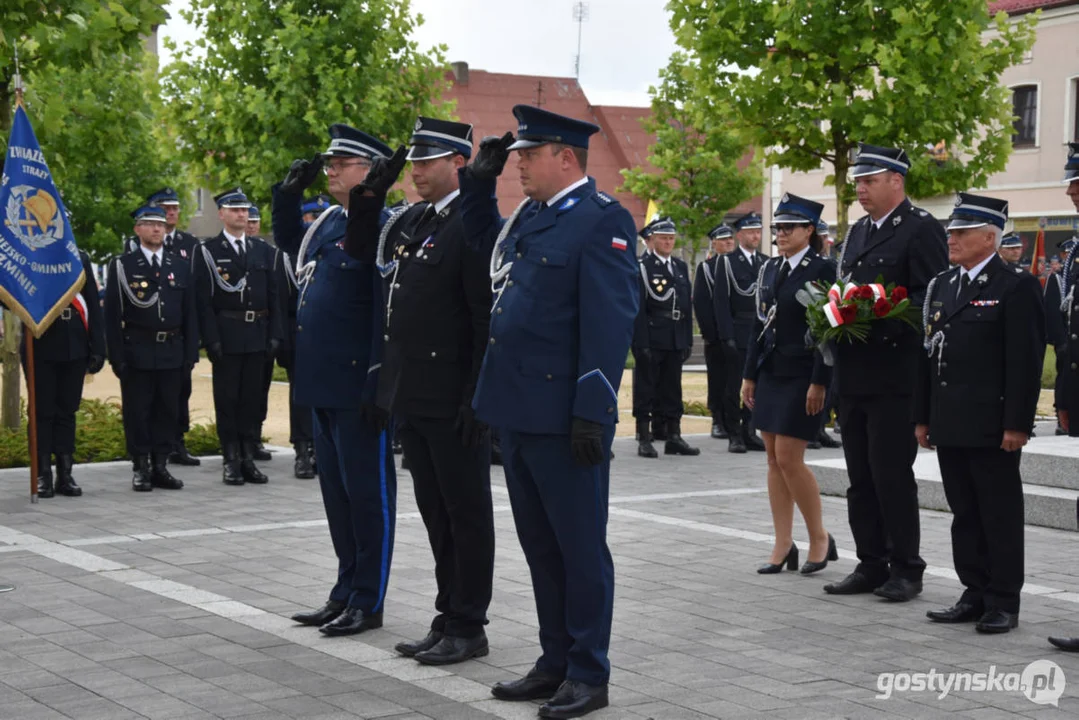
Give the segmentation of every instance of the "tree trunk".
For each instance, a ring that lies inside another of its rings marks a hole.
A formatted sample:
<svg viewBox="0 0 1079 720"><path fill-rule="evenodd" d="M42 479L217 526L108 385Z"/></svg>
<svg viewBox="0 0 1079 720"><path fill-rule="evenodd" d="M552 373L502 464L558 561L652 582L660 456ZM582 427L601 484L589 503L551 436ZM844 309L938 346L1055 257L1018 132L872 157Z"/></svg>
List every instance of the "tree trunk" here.
<svg viewBox="0 0 1079 720"><path fill-rule="evenodd" d="M18 430L20 425L20 361L19 348L22 325L21 321L14 313L4 310L4 338L0 354L0 359L3 363L2 378L2 395L0 395L0 424L7 429Z"/></svg>
<svg viewBox="0 0 1079 720"><path fill-rule="evenodd" d="M835 238L835 243L845 241L849 225L849 211L853 196L847 180L847 175L850 167L849 150L837 148L834 162L835 176L835 188L837 207L837 230Z"/></svg>

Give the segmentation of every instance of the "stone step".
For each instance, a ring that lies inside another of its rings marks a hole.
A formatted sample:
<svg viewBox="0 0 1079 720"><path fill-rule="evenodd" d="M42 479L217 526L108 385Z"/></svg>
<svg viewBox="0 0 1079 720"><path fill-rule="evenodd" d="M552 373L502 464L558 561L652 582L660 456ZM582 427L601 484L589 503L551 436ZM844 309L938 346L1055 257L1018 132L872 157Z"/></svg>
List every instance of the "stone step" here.
<svg viewBox="0 0 1079 720"><path fill-rule="evenodd" d="M1079 490L1079 439L1052 435L1053 425L1048 425L1046 429L1038 428L1038 436L1032 438L1022 452L1021 469L1023 479L1025 484L1074 490Z"/></svg>
<svg viewBox="0 0 1079 720"><path fill-rule="evenodd" d="M1067 488L1038 485L1027 482L1027 454L1024 450L1023 465L1025 523L1033 525L1073 531L1077 531L1077 504L1079 500L1079 490ZM944 492L939 467L935 453L921 450L915 460L914 471L918 487L919 504L921 508L950 512ZM816 460L808 459L807 464L814 470L822 495L845 496L849 483L845 460L841 458ZM1073 473L1079 470L1079 461L1072 465Z"/></svg>

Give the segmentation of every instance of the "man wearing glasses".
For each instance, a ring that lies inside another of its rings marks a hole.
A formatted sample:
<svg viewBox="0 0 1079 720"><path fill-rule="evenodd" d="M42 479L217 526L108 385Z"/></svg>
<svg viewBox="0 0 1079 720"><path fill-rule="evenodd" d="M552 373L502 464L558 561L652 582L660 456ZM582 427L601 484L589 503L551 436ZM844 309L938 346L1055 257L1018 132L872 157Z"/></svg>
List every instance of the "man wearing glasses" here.
<svg viewBox="0 0 1079 720"><path fill-rule="evenodd" d="M323 635L352 635L382 626L383 606L392 552L396 506L396 484L389 415L374 405L381 360L384 308L381 280L373 259L354 259L344 249L350 189L363 181L375 158L390 158L391 150L377 139L345 124L331 125L329 150L308 160L294 160L285 180L273 187L272 224L276 242L294 259L299 298L297 310L293 384L294 402L313 408L315 446L319 479L334 549L339 561L338 578L324 607L292 616L297 623L319 627ZM301 207L304 190L314 183L321 168L328 177L328 192L340 203L323 212L305 231Z"/></svg>

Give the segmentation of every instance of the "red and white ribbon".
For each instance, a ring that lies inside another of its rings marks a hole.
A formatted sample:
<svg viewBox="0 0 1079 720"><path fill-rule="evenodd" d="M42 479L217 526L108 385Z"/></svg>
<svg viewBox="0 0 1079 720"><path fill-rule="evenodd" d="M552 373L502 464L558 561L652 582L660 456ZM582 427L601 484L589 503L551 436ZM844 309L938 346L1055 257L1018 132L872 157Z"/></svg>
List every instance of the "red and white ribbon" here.
<svg viewBox="0 0 1079 720"><path fill-rule="evenodd" d="M823 312L831 327L835 328L845 323L836 301L832 300L824 307Z"/></svg>
<svg viewBox="0 0 1079 720"><path fill-rule="evenodd" d="M838 283L834 283L829 289L827 293L828 297L831 301L839 301L842 297L842 288Z"/></svg>
<svg viewBox="0 0 1079 720"><path fill-rule="evenodd" d="M888 296L885 291L884 286L878 283L874 283L867 286L871 288L874 297L874 301L884 298L887 298Z"/></svg>

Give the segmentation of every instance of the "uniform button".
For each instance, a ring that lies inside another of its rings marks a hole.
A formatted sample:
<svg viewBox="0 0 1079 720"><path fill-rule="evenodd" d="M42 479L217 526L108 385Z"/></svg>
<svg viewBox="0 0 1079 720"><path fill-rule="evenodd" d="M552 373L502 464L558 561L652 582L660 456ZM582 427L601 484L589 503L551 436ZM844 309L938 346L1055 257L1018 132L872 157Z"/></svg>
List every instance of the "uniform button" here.
<svg viewBox="0 0 1079 720"><path fill-rule="evenodd" d="M945 368L947 367L947 363L945 362L941 362L940 365L941 368Z"/></svg>
<svg viewBox="0 0 1079 720"><path fill-rule="evenodd" d="M396 283L392 286L396 289L399 289L400 287L400 283Z"/></svg>
<svg viewBox="0 0 1079 720"><path fill-rule="evenodd" d="M950 329L950 323L946 323L944 326L944 329Z"/></svg>
<svg viewBox="0 0 1079 720"><path fill-rule="evenodd" d="M433 351L432 350L431 355L432 358L437 357L437 352Z"/></svg>
<svg viewBox="0 0 1079 720"><path fill-rule="evenodd" d="M513 287L514 286L514 282L513 280L509 280L507 283L508 288L509 287Z"/></svg>
<svg viewBox="0 0 1079 720"><path fill-rule="evenodd" d="M546 264L547 264L548 261L547 257L542 257L541 259L541 263Z"/></svg>
<svg viewBox="0 0 1079 720"><path fill-rule="evenodd" d="M489 344L492 345L496 344L496 342L495 338L491 337L489 341Z"/></svg>
<svg viewBox="0 0 1079 720"><path fill-rule="evenodd" d="M1075 363L1071 363L1071 368L1072 370L1076 370L1077 368L1077 364Z"/></svg>
<svg viewBox="0 0 1079 720"><path fill-rule="evenodd" d="M941 381L940 383L941 387L945 387L947 386L947 382L945 381Z"/></svg>
<svg viewBox="0 0 1079 720"><path fill-rule="evenodd" d="M389 341L390 338L388 334L384 335L384 341Z"/></svg>
<svg viewBox="0 0 1079 720"><path fill-rule="evenodd" d="M1072 334L1071 337L1072 340L1076 340L1077 339L1077 335L1076 334Z"/></svg>
<svg viewBox="0 0 1079 720"><path fill-rule="evenodd" d="M502 314L503 310L504 309L500 307L496 309L496 314Z"/></svg>
<svg viewBox="0 0 1079 720"><path fill-rule="evenodd" d="M862 265L862 261L858 261L856 264L856 266L860 266Z"/></svg>
<svg viewBox="0 0 1079 720"><path fill-rule="evenodd" d="M341 266L343 268L347 267L347 265L344 261L343 263L342 261Z"/></svg>
<svg viewBox="0 0 1079 720"><path fill-rule="evenodd" d="M302 326L297 326L297 331L302 331Z"/></svg>
<svg viewBox="0 0 1079 720"><path fill-rule="evenodd" d="M518 259L523 257L522 253L517 251L516 256Z"/></svg>
<svg viewBox="0 0 1079 720"><path fill-rule="evenodd" d="M351 364L353 365L351 366L355 366L357 365L357 361L355 360L353 360Z"/></svg>
<svg viewBox="0 0 1079 720"><path fill-rule="evenodd" d="M549 381L553 379L553 378L552 374L547 374L545 378Z"/></svg>
<svg viewBox="0 0 1079 720"><path fill-rule="evenodd" d="M609 414L613 414L614 410L614 408L612 407L608 407L607 409L607 413Z"/></svg>

